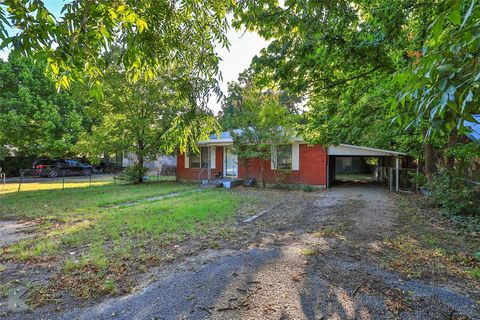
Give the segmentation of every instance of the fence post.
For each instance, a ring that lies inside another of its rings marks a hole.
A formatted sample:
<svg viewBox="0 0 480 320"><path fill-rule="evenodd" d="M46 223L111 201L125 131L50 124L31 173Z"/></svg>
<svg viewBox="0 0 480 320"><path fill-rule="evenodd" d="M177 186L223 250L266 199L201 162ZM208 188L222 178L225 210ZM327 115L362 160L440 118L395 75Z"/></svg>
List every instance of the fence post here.
<svg viewBox="0 0 480 320"><path fill-rule="evenodd" d="M64 186L65 176L65 170L61 171L63 172L62 181L62 190L64 190Z"/></svg>
<svg viewBox="0 0 480 320"><path fill-rule="evenodd" d="M418 192L419 190L419 173L418 162L417 160L416 176L416 188L415 192Z"/></svg>
<svg viewBox="0 0 480 320"><path fill-rule="evenodd" d="M17 192L20 192L22 182L23 178L23 170L20 170L20 174L21 174L18 188Z"/></svg>

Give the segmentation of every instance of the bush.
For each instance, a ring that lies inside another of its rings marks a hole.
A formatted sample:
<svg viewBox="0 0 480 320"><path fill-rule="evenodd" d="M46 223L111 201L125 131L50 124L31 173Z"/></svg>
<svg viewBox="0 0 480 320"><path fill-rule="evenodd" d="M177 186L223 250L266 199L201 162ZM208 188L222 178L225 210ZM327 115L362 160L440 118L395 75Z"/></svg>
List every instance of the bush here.
<svg viewBox="0 0 480 320"><path fill-rule="evenodd" d="M423 172L419 171L418 172L414 171L408 171L409 181L413 186L416 186L418 181L418 187L421 188L427 185L427 180Z"/></svg>
<svg viewBox="0 0 480 320"><path fill-rule="evenodd" d="M128 167L121 173L117 176L118 179L127 181L133 183L137 184L142 182L144 177L148 170L149 169L140 165L134 165Z"/></svg>
<svg viewBox="0 0 480 320"><path fill-rule="evenodd" d="M432 199L450 213L455 215L466 214L480 214L480 198L479 196L480 188L463 180L461 176L455 170L443 170L434 176L434 180L430 187Z"/></svg>
<svg viewBox="0 0 480 320"><path fill-rule="evenodd" d="M302 185L288 184L276 183L271 186L272 189L286 190L290 191L297 190L302 190L305 192L311 192L315 191L315 187L314 187L310 185Z"/></svg>
<svg viewBox="0 0 480 320"><path fill-rule="evenodd" d="M306 192L313 192L315 190L313 186L309 185L304 185L302 188L303 191Z"/></svg>

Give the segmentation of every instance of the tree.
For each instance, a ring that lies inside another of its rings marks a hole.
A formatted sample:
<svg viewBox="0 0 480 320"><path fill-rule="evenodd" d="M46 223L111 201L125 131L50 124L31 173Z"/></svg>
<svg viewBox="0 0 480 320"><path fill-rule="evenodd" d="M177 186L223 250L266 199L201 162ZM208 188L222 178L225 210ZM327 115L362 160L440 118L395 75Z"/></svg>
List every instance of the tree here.
<svg viewBox="0 0 480 320"><path fill-rule="evenodd" d="M153 79L134 82L130 81L125 72L113 65L107 72L103 81L103 99L99 100L93 99L87 110L93 124L90 131L84 133L77 147L78 150L94 159L105 153L111 154L122 151L131 151L137 156L135 166L130 170L134 183L141 183L145 171L143 162L147 159L154 159L160 155L172 153L179 148L191 148L197 145L192 142L206 138L211 131L217 129L215 119L208 111L199 108L196 96L209 90L208 80L186 78L180 70L157 71L157 76ZM121 52L113 51L112 56ZM180 88L188 85L191 89ZM182 140L184 136L189 139Z"/></svg>
<svg viewBox="0 0 480 320"><path fill-rule="evenodd" d="M225 16L228 9L232 4L230 0L204 0L200 1L180 0L176 1L162 0L121 0L117 1L103 0L76 0L64 4L61 17L55 17L45 6L43 0L5 0L0 5L0 48L11 46L17 53L47 60L49 69L55 76L58 87L68 87L71 79L85 80L85 76L94 81L96 86L100 85L99 79L110 62L108 52L114 46L120 47L124 50L117 63L125 66L129 78L135 81L141 78L152 79L160 66L181 64L185 66L201 66L205 74L217 72L218 58L214 51L215 44L228 45L226 35L227 22ZM16 27L18 34L8 34L7 27Z"/></svg>
<svg viewBox="0 0 480 320"><path fill-rule="evenodd" d="M61 157L72 153L72 149L84 127L84 119L83 106L73 98L71 92L56 92L54 81L44 74L46 63L42 62L34 63L32 59L15 57L11 55L6 63L0 59L0 149L10 149L21 155L34 155L56 157Z"/></svg>
<svg viewBox="0 0 480 320"><path fill-rule="evenodd" d="M114 64L125 74L125 78L133 83L142 79L146 81L155 79L167 70L175 70L179 84L175 88L187 101L191 109L175 119L170 130L165 135L179 142L178 151L186 152L188 144L196 148L196 140L205 134L206 129L214 129L216 125L215 118L204 113L211 90L219 92L217 80L219 58L214 50L216 45L229 46L225 35L227 26L226 13L233 3L229 0L203 0L199 1L183 0L174 1L164 0L147 0L143 1L129 0L110 1L78 0L67 3L63 6L62 17L55 17L44 7L44 1L8 0L0 3L0 48L11 45L14 53L39 59L45 59L48 63L48 71L55 77L58 88L68 88L72 79L79 80L87 85L94 96L99 100L102 96L102 83L107 78L103 75ZM6 26L15 26L19 33L12 35L6 34ZM113 48L119 48L121 54L112 56L111 52Z"/></svg>
<svg viewBox="0 0 480 320"><path fill-rule="evenodd" d="M447 157L443 162L452 165L454 159L448 159L449 152L437 152L455 145L458 136L463 134L463 121L479 110L477 100L479 66L478 13L479 4L475 1L460 0L442 1L428 0L386 1L326 1L286 0L284 6L273 0L266 2L241 2L236 9L234 25L238 27L242 25L257 31L272 42L252 64L255 71L267 74L285 91L306 97L309 110L303 132L308 141L326 144L355 143L376 147L399 149L418 156L426 161L425 171L428 177L434 172L437 158ZM440 134L430 138L435 130ZM423 142L424 154L419 153Z"/></svg>
<svg viewBox="0 0 480 320"><path fill-rule="evenodd" d="M269 91L278 97L278 102L281 106L281 108L285 108L290 115L294 116L299 114L298 106L302 101L302 99L294 95L290 95L283 91L279 91L275 89L275 86L269 79L256 72L251 67L240 73L237 81L231 82L228 83L228 93L222 103L221 109L218 116L219 122L223 129L226 130L236 129L237 127L236 120L237 122L238 114L242 113L243 102L245 94L251 94L252 90L258 90Z"/></svg>
<svg viewBox="0 0 480 320"><path fill-rule="evenodd" d="M478 96L480 92L480 27L479 23L480 15L480 4L475 1L467 0L451 0L443 3L443 9L429 29L425 45L419 53L418 59L414 60L395 77L401 88L398 98L401 104L398 108L409 112L403 115L408 125L420 125L425 122L427 130L426 138L436 134L449 134L453 132L458 133L464 131L464 120L475 121L472 115L480 111Z"/></svg>
<svg viewBox="0 0 480 320"><path fill-rule="evenodd" d="M242 100L237 103L241 104L232 121L236 128L241 130L232 130L231 132L234 139L234 153L237 154L248 174L248 168L252 159L260 159L260 166L262 185L266 187L266 181L264 164L264 160L271 160L275 152L276 148L280 145L288 143L293 134L293 119L287 108L280 104L278 95L271 91L263 92L249 86L243 93Z"/></svg>
<svg viewBox="0 0 480 320"><path fill-rule="evenodd" d="M446 140L446 149L454 148L461 138L469 130L464 127L464 120L475 121L473 115L480 112L479 102L480 86L480 26L478 22L480 17L480 5L476 1L452 0L443 3L443 10L429 28L424 48L418 54L418 58L398 73L395 79L401 89L397 97L397 101L394 105L399 114L397 118L401 124L424 129L426 173L429 183L433 182L433 176L437 168L437 159L434 146L432 141L440 139ZM455 157L447 149L445 165L448 169L453 169L455 162Z"/></svg>

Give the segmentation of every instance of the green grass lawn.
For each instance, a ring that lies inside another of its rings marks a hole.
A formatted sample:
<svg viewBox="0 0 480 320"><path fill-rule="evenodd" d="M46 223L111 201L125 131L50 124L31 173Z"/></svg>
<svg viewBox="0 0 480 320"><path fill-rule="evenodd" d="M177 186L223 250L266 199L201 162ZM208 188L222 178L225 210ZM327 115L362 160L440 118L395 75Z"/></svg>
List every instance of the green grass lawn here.
<svg viewBox="0 0 480 320"><path fill-rule="evenodd" d="M100 186L120 184L124 184L126 183L118 179L114 180L112 175L93 175L91 182L89 177L83 177L73 176L65 177L65 182L63 183L61 178L49 179L46 182L44 178L41 182L32 182L30 181L22 183L20 187L20 192L46 190L55 190L65 188L65 189L78 188L83 188L93 186ZM0 185L0 196L5 194L17 192L19 191L19 184L18 181ZM150 175L146 183L152 183L168 181L173 182L175 181L175 176L162 176Z"/></svg>
<svg viewBox="0 0 480 320"><path fill-rule="evenodd" d="M75 296L87 298L95 295L116 291L118 283L125 275L159 263L165 259L164 250L170 243L179 243L191 239L209 239L211 235L230 232L228 225L234 221L234 214L240 203L240 198L229 190L221 189L198 191L196 184L182 184L171 182L161 182L138 185L108 185L60 190L44 190L5 194L0 196L0 219L18 218L35 221L35 238L23 240L0 251L1 259L15 261L19 263L31 263L54 262L58 270L54 283L55 288L64 288L72 292ZM127 206L113 206L123 203L141 200L146 198L171 193L181 193L174 197L153 201L140 201Z"/></svg>

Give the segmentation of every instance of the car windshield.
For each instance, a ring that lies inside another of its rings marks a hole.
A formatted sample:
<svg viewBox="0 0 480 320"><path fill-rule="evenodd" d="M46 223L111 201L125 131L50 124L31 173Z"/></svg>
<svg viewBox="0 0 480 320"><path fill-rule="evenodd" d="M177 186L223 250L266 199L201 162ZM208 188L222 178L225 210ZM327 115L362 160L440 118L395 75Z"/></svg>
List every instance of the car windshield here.
<svg viewBox="0 0 480 320"><path fill-rule="evenodd" d="M66 161L69 165L73 166L77 166L81 164L80 163L74 160L68 160Z"/></svg>

